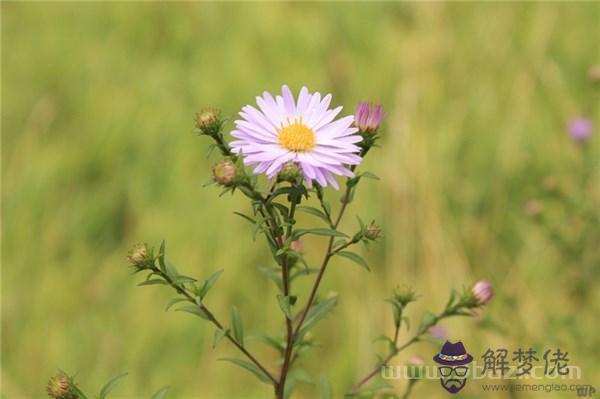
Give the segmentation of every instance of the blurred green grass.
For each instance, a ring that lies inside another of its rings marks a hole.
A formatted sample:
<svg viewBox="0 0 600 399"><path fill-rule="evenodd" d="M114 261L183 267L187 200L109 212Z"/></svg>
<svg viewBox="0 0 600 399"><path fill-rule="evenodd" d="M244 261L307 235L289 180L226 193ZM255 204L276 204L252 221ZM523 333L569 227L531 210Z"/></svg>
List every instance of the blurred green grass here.
<svg viewBox="0 0 600 399"><path fill-rule="evenodd" d="M570 352L572 364L580 365L588 384L600 378L598 319L598 225L567 210L554 216L567 235L583 245L578 254L565 258L543 230L523 214L524 203L539 192L543 179L550 175L577 197L577 207L598 211L598 131L585 152L569 142L563 127L569 118L584 112L599 124L598 89L585 79L586 67L599 61L600 7L595 3L474 4L360 3L2 3L2 394L7 398L43 398L45 381L59 367L78 374L83 388L97 389L114 374L130 371L114 397L148 397L162 385L172 385L171 398L268 398L270 390L218 358L235 352L226 345L211 350L213 328L191 317L162 311L170 293L152 288L136 288L124 257L132 242L167 240L169 257L185 273L203 278L221 267L226 270L208 303L224 316L232 304L239 305L249 332L276 332L281 328L274 290L256 269L269 260L264 245L249 238L249 227L231 211L247 209L240 197L218 199L215 188L202 188L212 161L205 158L207 143L191 134L193 113L204 106L220 106L230 116L264 90L276 91L285 82L296 91L302 86L334 94L334 101L352 110L357 101L368 99L383 103L388 111L382 146L363 166L383 177L379 183L365 183L343 227L354 228L353 214L380 221L387 236L366 254L374 269L370 275L343 260L332 265L322 289L341 293L339 308L315 332L323 344L305 360L306 370L329 373L337 397L375 362L373 338L390 327L390 312L383 300L397 284L412 284L423 296L412 312L442 307L451 287L486 278L495 284L498 296L480 321L454 320L445 324L453 340L462 339L471 353L481 354L489 347L559 347ZM431 381L414 389L417 397L443 397L437 383ZM428 357L438 349L424 342L398 358L398 365L413 353ZM323 243L316 239L305 244L315 263ZM314 388L306 384L297 397L315 398ZM268 350L256 343L251 346L265 358ZM463 397L479 397L475 389Z"/></svg>

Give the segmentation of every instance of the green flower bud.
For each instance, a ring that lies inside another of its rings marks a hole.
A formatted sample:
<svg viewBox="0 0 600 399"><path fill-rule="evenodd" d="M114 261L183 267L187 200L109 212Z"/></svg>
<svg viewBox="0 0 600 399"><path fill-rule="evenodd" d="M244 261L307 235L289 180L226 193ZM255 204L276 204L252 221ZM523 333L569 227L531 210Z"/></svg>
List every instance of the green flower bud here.
<svg viewBox="0 0 600 399"><path fill-rule="evenodd" d="M197 128L204 134L213 135L219 130L222 123L220 115L220 111L216 109L205 109L200 112L196 114L195 123Z"/></svg>
<svg viewBox="0 0 600 399"><path fill-rule="evenodd" d="M370 240L375 240L380 237L382 231L380 227L376 225L374 221L366 228L365 235L365 237Z"/></svg>
<svg viewBox="0 0 600 399"><path fill-rule="evenodd" d="M287 162L289 163L284 164L281 170L278 175L278 181L283 181L291 183L295 183L302 178L302 172L300 167L297 163L291 162Z"/></svg>
<svg viewBox="0 0 600 399"><path fill-rule="evenodd" d="M236 179L238 176L238 170L235 164L229 159L222 159L214 164L213 169L212 169L214 181L219 184L225 186L229 186L235 183Z"/></svg>

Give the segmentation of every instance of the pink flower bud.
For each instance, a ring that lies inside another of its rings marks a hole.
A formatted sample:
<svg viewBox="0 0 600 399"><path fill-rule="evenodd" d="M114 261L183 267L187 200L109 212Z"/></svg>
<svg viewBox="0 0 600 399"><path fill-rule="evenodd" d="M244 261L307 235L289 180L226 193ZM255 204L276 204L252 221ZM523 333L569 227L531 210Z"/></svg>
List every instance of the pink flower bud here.
<svg viewBox="0 0 600 399"><path fill-rule="evenodd" d="M378 128L383 118L383 107L380 105L375 105L365 102L361 102L363 103L359 103L356 109L355 116L354 125L358 128L361 133L374 133Z"/></svg>
<svg viewBox="0 0 600 399"><path fill-rule="evenodd" d="M472 291L473 296L476 300L479 305L481 306L485 305L490 302L494 295L493 288L492 284L484 280L478 282L473 286Z"/></svg>
<svg viewBox="0 0 600 399"><path fill-rule="evenodd" d="M212 171L213 171L213 178L215 182L221 185L225 186L229 186L235 183L236 179L238 175L238 171L236 166L231 160L227 159L222 159L214 164Z"/></svg>

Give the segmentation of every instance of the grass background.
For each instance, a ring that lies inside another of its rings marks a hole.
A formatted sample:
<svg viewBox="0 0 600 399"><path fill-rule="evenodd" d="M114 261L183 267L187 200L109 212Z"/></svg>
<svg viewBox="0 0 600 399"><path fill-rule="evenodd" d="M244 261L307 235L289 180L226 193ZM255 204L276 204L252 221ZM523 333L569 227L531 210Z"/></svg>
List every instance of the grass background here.
<svg viewBox="0 0 600 399"><path fill-rule="evenodd" d="M341 258L329 268L322 290L341 294L337 310L313 331L322 344L303 363L317 381L323 371L332 380L336 399L375 362L374 352L384 350L371 339L392 329L390 307L382 301L396 285L410 284L423 296L408 314L416 326L421 311L441 309L451 288L484 278L494 283L498 295L479 320L460 319L444 322L451 340L461 340L477 358L488 348L561 348L583 372L583 383L599 382L599 229L597 215L600 202L598 131L584 149L568 140L564 124L581 113L599 123L599 87L586 79L587 66L600 61L600 7L593 3L478 4L356 3L2 3L2 393L4 398L42 398L47 379L60 367L77 375L84 389L95 391L114 374L130 372L113 397L148 397L163 385L172 385L171 398L262 398L271 395L269 388L233 366L215 360L236 353L225 343L211 350L213 328L190 316L162 311L171 293L154 287L137 288L124 259L130 244L166 240L169 259L184 273L204 278L217 269L226 269L207 303L225 320L232 304L240 307L248 333L281 331L281 320L274 289L256 269L269 260L265 245L251 240L248 225L231 212L248 208L240 196L218 199L216 188L202 188L214 160L205 158L207 142L192 134L193 114L204 106L218 106L231 116L263 90L277 91L286 82L296 93L302 85L332 95L350 113L357 102L365 99L384 103L387 113L381 146L362 166L380 175L381 182L365 182L341 227L354 229L354 214L381 222L386 238L364 254L374 269L370 275ZM422 342L395 359L397 365L416 353L429 360L439 348ZM414 397L447 397L435 380L417 385ZM544 204L543 222L533 220L522 211L532 197ZM570 200L553 200L542 188L550 176ZM306 241L307 258L316 264L324 240ZM471 381L460 397L480 398L479 382ZM294 397L315 398L316 388L305 383ZM274 355L256 342L249 347L270 362ZM539 397L515 393L511 397Z"/></svg>

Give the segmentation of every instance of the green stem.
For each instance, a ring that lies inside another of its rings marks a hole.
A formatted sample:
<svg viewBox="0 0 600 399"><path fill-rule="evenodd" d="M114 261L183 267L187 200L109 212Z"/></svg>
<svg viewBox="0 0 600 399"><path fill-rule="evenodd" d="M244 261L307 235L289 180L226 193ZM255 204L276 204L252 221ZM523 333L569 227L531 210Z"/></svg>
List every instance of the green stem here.
<svg viewBox="0 0 600 399"><path fill-rule="evenodd" d="M453 311L447 309L427 324L423 326L419 332L408 341L399 347L394 346L395 349L391 350L389 354L375 368L356 384L353 387L350 392L350 396L355 395L359 389L379 373L381 369L387 365L397 354L411 345L420 340L421 336L425 334L428 330L430 328L435 325L441 320L451 315ZM396 342L398 334L398 329L396 329L394 344Z"/></svg>
<svg viewBox="0 0 600 399"><path fill-rule="evenodd" d="M279 380L276 391L276 395L277 399L283 399L286 380L291 363L294 344L294 333L291 319L284 314L286 326L286 345L284 353L284 358ZM290 283L288 265L288 256L284 254L281 261L282 273L283 293L287 298L290 294ZM291 237L292 233L297 202L296 198L292 196L292 200L288 217L288 225L286 233L286 239ZM280 237L280 247L283 247L283 241Z"/></svg>
<svg viewBox="0 0 600 399"><path fill-rule="evenodd" d="M186 288L175 283L166 273L154 266L150 270L162 277L175 291L181 295L185 296L188 301L200 307L214 325L219 329L224 330L223 326L209 310L206 306L202 304L198 305L193 295L188 292ZM245 348L227 331L225 337L233 344L272 381L275 386L277 386L277 381L255 357Z"/></svg>

